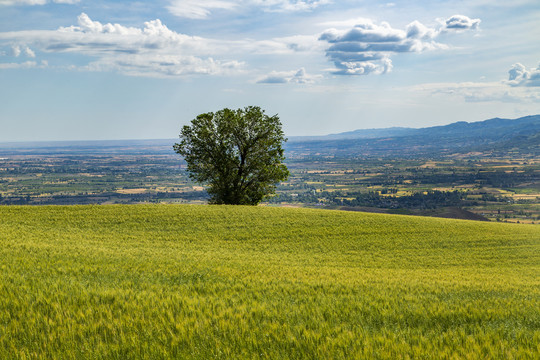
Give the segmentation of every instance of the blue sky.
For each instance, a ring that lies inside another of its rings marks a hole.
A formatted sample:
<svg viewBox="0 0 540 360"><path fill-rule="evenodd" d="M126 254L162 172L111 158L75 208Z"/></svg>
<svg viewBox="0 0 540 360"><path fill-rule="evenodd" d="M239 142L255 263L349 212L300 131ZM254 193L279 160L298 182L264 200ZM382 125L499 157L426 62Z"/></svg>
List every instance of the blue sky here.
<svg viewBox="0 0 540 360"><path fill-rule="evenodd" d="M278 113L287 136L318 135L361 129L397 126L422 127L446 124L457 121L479 121L494 117L512 118L540 113L540 4L537 0L494 1L486 0L451 1L223 0L161 0L152 2L91 0L0 0L0 141L79 140L176 138L181 128L199 113L258 104L270 115Z"/></svg>

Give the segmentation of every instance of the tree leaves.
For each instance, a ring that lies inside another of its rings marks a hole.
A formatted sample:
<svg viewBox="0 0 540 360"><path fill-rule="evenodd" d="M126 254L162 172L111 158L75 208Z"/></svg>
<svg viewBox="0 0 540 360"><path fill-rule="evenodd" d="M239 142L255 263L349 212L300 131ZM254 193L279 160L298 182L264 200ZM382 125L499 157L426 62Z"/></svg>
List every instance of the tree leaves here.
<svg viewBox="0 0 540 360"><path fill-rule="evenodd" d="M200 114L192 121L191 126L187 125L181 129L180 142L174 145L174 150L185 158L190 178L208 186L207 191L211 196L210 202L214 204L231 204L256 205L265 197L274 193L276 183L287 179L289 172L282 162L285 158L282 143L286 141L278 115L269 116L259 107L252 106L242 109L232 110L227 108L214 112Z"/></svg>

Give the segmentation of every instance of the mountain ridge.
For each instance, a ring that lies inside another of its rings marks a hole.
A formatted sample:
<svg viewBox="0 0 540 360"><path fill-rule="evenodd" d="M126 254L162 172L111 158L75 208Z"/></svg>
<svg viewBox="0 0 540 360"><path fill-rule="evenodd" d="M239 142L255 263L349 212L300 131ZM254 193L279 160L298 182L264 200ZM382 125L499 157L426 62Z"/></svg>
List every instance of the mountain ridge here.
<svg viewBox="0 0 540 360"><path fill-rule="evenodd" d="M365 129L360 129L332 134L316 136L293 136L289 137L289 141L293 142L300 141L334 140L357 139L372 139L388 137L400 137L437 132L445 132L446 130L467 129L498 129L516 126L521 126L525 124L532 123L538 124L540 121L540 114L536 115L530 115L514 119L500 118L498 117L485 120L472 122L460 121L454 122L449 124L418 128L404 127L375 128Z"/></svg>
<svg viewBox="0 0 540 360"><path fill-rule="evenodd" d="M292 155L355 156L388 156L407 157L432 155L443 156L459 153L480 152L493 152L503 154L509 151L516 151L533 155L540 155L540 115L530 115L515 119L494 118L477 122L468 122L460 121L446 125L414 129L410 128L367 129L319 137L293 138L286 144L286 150Z"/></svg>
<svg viewBox="0 0 540 360"><path fill-rule="evenodd" d="M419 128L396 127L376 129L362 129L321 136L291 136L284 146L288 156L360 156L395 157L442 156L475 152L505 154L511 151L540 157L540 114L526 116L515 119L496 118L475 122L458 121L447 125ZM18 142L0 143L0 155L15 154L58 154L117 153L144 154L150 153L173 154L172 145L178 140L174 139L137 139L132 140L104 140Z"/></svg>

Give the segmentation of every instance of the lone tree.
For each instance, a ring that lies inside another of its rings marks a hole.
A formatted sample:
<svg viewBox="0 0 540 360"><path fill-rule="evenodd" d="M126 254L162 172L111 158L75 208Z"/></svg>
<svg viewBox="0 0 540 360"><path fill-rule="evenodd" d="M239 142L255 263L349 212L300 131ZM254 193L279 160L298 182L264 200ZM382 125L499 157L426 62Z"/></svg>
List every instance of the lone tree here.
<svg viewBox="0 0 540 360"><path fill-rule="evenodd" d="M251 106L243 109L232 110L227 108L214 112L200 114L188 125L183 127L180 134L180 142L174 145L174 150L185 158L190 178L200 183L208 185L207 191L211 196L210 203L217 204L256 205L265 197L275 192L276 183L287 179L289 173L287 167L282 163L285 157L282 143L286 141L278 115L267 116L260 107Z"/></svg>

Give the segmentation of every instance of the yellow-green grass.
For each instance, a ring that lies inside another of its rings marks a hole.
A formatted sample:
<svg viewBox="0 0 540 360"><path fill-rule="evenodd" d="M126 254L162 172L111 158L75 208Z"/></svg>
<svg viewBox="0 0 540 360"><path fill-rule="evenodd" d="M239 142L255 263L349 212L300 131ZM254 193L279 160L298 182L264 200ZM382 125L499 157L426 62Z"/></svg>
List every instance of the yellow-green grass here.
<svg viewBox="0 0 540 360"><path fill-rule="evenodd" d="M148 205L99 206L0 207L0 359L156 359L165 358L330 359L405 358L534 359L540 355L540 227L533 226L305 209L256 207Z"/></svg>

